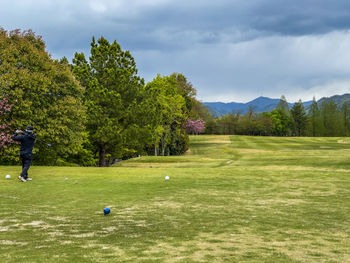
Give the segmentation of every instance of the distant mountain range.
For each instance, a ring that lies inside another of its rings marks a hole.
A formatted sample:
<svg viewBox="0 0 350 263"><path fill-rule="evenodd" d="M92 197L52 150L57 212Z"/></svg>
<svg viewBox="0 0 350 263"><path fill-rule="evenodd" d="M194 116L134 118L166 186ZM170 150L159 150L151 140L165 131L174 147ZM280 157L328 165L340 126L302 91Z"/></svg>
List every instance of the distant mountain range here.
<svg viewBox="0 0 350 263"><path fill-rule="evenodd" d="M268 112L276 108L280 100L281 99L274 99L261 96L251 101L246 103L229 102L231 103L215 102L203 102L202 104L208 106L209 110L213 116L218 117L230 113L235 112L233 113L239 112L244 115L249 109L253 109L255 112L259 113L264 112ZM345 94L341 95L337 95L330 97L324 97L316 102L320 105L325 100L327 101L333 99L336 104L340 107L342 106L344 102L348 103L350 106L350 94ZM312 103L312 101L302 102L304 106L307 110ZM291 109L295 103L288 103Z"/></svg>

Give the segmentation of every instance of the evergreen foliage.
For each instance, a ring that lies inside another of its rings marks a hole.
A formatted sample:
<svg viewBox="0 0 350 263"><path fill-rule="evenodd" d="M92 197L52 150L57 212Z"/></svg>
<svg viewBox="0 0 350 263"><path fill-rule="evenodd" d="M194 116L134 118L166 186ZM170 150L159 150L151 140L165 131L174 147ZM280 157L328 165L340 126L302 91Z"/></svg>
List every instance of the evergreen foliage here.
<svg viewBox="0 0 350 263"><path fill-rule="evenodd" d="M306 132L307 122L307 115L301 100L298 101L298 102L294 104L291 110L292 121L292 125L293 133L294 134L297 136L305 136Z"/></svg>
<svg viewBox="0 0 350 263"><path fill-rule="evenodd" d="M141 92L143 85L143 80L137 74L137 70L135 61L129 51L123 51L117 42L110 43L107 39L102 37L96 42L93 37L91 44L91 55L88 63L83 53L76 53L73 62L73 72L76 77L85 88L84 101L87 108L87 131L89 135L89 141L93 151L99 158L99 166L107 166L111 164L114 159L121 158L125 156L131 156L137 152L137 148L135 143L130 143L130 138L139 139L140 124L137 117L139 112L142 99Z"/></svg>

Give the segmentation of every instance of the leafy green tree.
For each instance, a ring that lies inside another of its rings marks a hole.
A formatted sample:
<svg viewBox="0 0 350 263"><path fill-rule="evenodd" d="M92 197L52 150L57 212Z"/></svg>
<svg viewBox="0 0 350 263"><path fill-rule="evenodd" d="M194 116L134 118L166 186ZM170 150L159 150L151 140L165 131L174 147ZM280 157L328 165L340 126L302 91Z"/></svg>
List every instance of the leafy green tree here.
<svg viewBox="0 0 350 263"><path fill-rule="evenodd" d="M180 95L185 99L186 112L187 116L191 111L196 101L195 97L197 92L196 91L196 90L183 74L179 73L174 73L169 76L176 79L176 83L177 93Z"/></svg>
<svg viewBox="0 0 350 263"><path fill-rule="evenodd" d="M301 100L298 101L298 102L294 104L291 110L291 114L293 121L294 126L293 124L294 131L297 136L304 136L306 132L307 122L307 115L304 107Z"/></svg>
<svg viewBox="0 0 350 263"><path fill-rule="evenodd" d="M183 96L178 93L178 85L176 77L173 75L169 77L167 76L163 76L158 75L157 77L147 84L145 88L149 96L149 110L151 111L150 116L152 116L151 123L153 138L154 152L157 156L161 146L161 154L162 156L166 155L166 150L172 139L172 135L175 134L178 129L184 131L183 126L187 118L186 109L186 102Z"/></svg>
<svg viewBox="0 0 350 263"><path fill-rule="evenodd" d="M81 99L84 90L74 78L68 65L52 59L45 49L45 44L41 37L36 35L31 31L23 31L17 30L8 32L0 28L0 94L7 94L10 105L14 104L8 117L12 124L13 129L19 128L24 129L28 125L33 125L38 138L35 147L34 162L42 164L56 164L60 159L64 159L73 154L77 154L82 148L82 144L85 140L84 131L85 109ZM18 147L14 145L8 147L1 158L10 162L17 160Z"/></svg>
<svg viewBox="0 0 350 263"><path fill-rule="evenodd" d="M218 128L218 129L217 133L220 134L228 135L229 134L236 134L237 130L238 130L239 126L240 113L230 113L232 114L227 114L222 116L221 118L217 119L216 123Z"/></svg>
<svg viewBox="0 0 350 263"><path fill-rule="evenodd" d="M283 136L290 135L290 118L286 115L285 111L280 108L279 107L278 109L271 111L269 115L273 124L272 132L274 135Z"/></svg>
<svg viewBox="0 0 350 263"><path fill-rule="evenodd" d="M249 107L249 108L246 114L242 116L239 117L238 124L237 132L238 134L255 135L259 134L257 122L258 117L257 116L257 115L252 107Z"/></svg>
<svg viewBox="0 0 350 263"><path fill-rule="evenodd" d="M184 153L188 150L189 146L189 137L185 130L181 128L175 128L177 129L173 129L172 132L170 142L167 147L168 147L168 154L171 155L180 155Z"/></svg>
<svg viewBox="0 0 350 263"><path fill-rule="evenodd" d="M219 134L218 120L217 118L213 118L208 121L207 120L205 127L206 125L205 130L205 134Z"/></svg>
<svg viewBox="0 0 350 263"><path fill-rule="evenodd" d="M209 109L199 101L196 98L196 94L197 94L196 90L183 74L179 73L174 73L169 77L173 77L176 78L177 83L176 87L177 87L178 92L185 100L186 110L185 108L184 114L190 119L194 120L198 120L201 119L206 123L210 122L211 123L215 122L213 117L209 111Z"/></svg>
<svg viewBox="0 0 350 263"><path fill-rule="evenodd" d="M141 107L143 99L142 94L143 80L136 74L138 73L135 61L129 51L123 51L120 45L115 40L112 44L106 39L102 37L96 42L93 37L91 44L91 54L88 63L83 53L76 53L73 62L73 72L76 77L85 88L84 100L87 107L87 129L89 136L89 140L99 158L98 166L108 166L114 159L135 155L142 144L140 141L142 132L140 125L140 119L138 115L143 110Z"/></svg>
<svg viewBox="0 0 350 263"><path fill-rule="evenodd" d="M202 119L207 125L210 121L212 123L215 121L207 106L204 105L199 101L195 99L194 98L192 102L193 102L191 110L189 114L189 118L194 119ZM206 128L208 127L206 124Z"/></svg>
<svg viewBox="0 0 350 263"><path fill-rule="evenodd" d="M267 136L271 135L272 129L273 129L273 125L271 117L270 118L269 113L265 112L263 113L258 115L257 126L258 132L259 130L259 135Z"/></svg>

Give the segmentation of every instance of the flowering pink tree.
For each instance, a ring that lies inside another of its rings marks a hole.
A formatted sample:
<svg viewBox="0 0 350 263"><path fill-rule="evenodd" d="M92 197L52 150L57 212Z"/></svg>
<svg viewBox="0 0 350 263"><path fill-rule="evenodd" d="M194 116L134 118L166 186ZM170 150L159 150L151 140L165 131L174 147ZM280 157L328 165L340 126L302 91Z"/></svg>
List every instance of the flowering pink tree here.
<svg viewBox="0 0 350 263"><path fill-rule="evenodd" d="M185 128L187 133L198 134L204 131L205 127L205 122L201 118L197 120L188 119L185 125Z"/></svg>
<svg viewBox="0 0 350 263"><path fill-rule="evenodd" d="M2 97L4 98L0 99L0 150L4 148L6 144L12 142L11 136L10 129L11 124L7 123L6 124L5 118L4 118L6 114L8 114L11 110L13 106L13 105L8 104L8 100L6 97Z"/></svg>

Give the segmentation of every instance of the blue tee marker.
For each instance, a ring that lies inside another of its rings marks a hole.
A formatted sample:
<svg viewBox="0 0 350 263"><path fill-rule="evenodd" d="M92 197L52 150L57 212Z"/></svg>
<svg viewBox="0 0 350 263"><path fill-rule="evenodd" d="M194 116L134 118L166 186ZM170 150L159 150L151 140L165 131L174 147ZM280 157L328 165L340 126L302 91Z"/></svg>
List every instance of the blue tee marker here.
<svg viewBox="0 0 350 263"><path fill-rule="evenodd" d="M104 215L106 215L110 213L110 208L104 208Z"/></svg>

